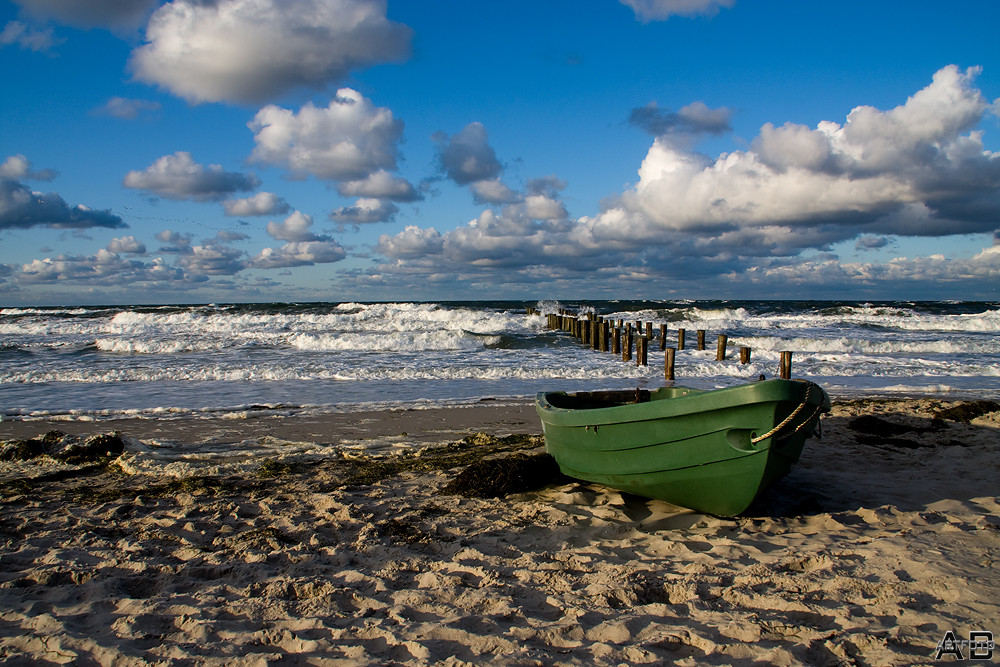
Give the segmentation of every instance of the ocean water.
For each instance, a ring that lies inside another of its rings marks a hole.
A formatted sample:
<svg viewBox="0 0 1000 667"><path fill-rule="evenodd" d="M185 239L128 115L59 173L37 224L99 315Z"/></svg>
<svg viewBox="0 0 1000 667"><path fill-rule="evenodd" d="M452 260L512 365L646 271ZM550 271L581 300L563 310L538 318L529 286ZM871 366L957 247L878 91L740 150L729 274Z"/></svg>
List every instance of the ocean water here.
<svg viewBox="0 0 1000 667"><path fill-rule="evenodd" d="M585 347L564 332L548 330L545 316L525 314L528 306L549 314L565 308L582 316L591 311L609 318L667 324L672 345L679 327L687 330L686 349L676 354L676 384L705 388L728 386L777 375L780 351L793 351L793 376L817 381L835 396L933 395L950 398L1000 397L1000 302L585 301L507 302L246 304L0 309L0 419L198 416L218 416L256 410L323 412L406 405L414 407L529 397L539 391L652 387L663 385L663 353L652 343L646 368ZM715 361L716 335L729 335L729 355L725 361ZM706 351L695 350L695 331L707 330ZM739 346L752 347L752 363L739 364Z"/></svg>

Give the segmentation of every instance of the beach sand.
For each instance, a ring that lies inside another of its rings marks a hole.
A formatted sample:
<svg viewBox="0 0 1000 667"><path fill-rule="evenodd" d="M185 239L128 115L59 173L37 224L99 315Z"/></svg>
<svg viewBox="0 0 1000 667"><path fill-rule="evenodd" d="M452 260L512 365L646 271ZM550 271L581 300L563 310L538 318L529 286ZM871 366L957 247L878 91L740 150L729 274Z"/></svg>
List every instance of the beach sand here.
<svg viewBox="0 0 1000 667"><path fill-rule="evenodd" d="M744 517L715 518L557 476L541 489L495 498L471 498L442 492L471 459L540 452L540 427L530 404L486 403L472 407L309 416L251 413L227 420L128 420L116 422L1 422L0 440L40 436L50 429L85 435L117 430L125 437L125 453L115 462L66 464L47 457L0 465L0 658L1 664L243 664L556 665L680 664L865 665L935 664L935 647L949 630L962 640L977 629L1000 635L1000 411L962 422L934 418L952 403L920 399L839 401L824 421L822 440L809 440L799 465ZM254 442L266 443L267 460L226 460L226 445L252 455ZM214 455L178 465L177 447L195 451L201 446Z"/></svg>

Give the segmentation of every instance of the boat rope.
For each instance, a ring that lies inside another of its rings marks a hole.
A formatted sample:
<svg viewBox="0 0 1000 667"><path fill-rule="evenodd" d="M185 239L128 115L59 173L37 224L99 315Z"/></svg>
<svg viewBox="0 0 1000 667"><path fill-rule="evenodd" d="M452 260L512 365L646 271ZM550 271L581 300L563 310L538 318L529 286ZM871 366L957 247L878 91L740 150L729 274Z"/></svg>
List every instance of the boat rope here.
<svg viewBox="0 0 1000 667"><path fill-rule="evenodd" d="M751 439L752 444L756 444L771 437L778 432L797 417L800 412L808 405L812 389L815 385L812 383L807 383L806 394L801 404L779 424L765 434ZM797 426L788 436L799 431L804 426L820 413L823 407L823 401L820 402L812 415Z"/></svg>

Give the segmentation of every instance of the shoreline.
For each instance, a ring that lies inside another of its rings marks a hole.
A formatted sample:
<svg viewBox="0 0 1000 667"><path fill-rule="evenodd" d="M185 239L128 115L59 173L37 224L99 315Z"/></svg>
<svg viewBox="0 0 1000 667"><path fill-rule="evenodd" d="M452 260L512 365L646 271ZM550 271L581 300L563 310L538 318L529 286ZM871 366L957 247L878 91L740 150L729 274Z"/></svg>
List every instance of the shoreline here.
<svg viewBox="0 0 1000 667"><path fill-rule="evenodd" d="M808 440L800 463L743 517L725 520L566 478L501 498L472 498L445 491L469 459L541 452L533 404L287 417L263 416L186 427L178 422L117 424L131 447L149 437L207 446L254 437L284 443L322 436L325 442L392 442L390 449L353 449L335 457L296 450L264 464L188 478L94 466L5 482L0 499L0 656L14 663L76 660L140 665L175 661L214 665L279 661L307 664L653 664L739 663L933 665L935 647L947 632L993 631L1000 606L995 564L1000 561L1000 411L985 412L966 423L940 417L954 401L861 399L837 402L824 421L822 440ZM85 435L108 431L107 422L56 422L51 426ZM1 422L0 441L19 428L39 437L49 423Z"/></svg>

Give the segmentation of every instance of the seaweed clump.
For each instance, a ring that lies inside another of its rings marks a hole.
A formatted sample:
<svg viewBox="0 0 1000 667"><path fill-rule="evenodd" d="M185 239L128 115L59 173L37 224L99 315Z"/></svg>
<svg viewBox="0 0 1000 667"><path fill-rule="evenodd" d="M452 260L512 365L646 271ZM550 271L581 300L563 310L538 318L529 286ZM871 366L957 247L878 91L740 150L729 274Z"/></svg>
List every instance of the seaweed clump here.
<svg viewBox="0 0 1000 667"><path fill-rule="evenodd" d="M963 402L953 407L941 410L935 414L936 418L965 423L970 423L973 419L992 412L1000 411L1000 403L994 401L982 400Z"/></svg>
<svg viewBox="0 0 1000 667"><path fill-rule="evenodd" d="M550 454L515 454L500 458L487 459L475 462L469 465L441 490L444 493L476 498L499 498L510 494L531 491L562 480L562 476L557 463Z"/></svg>
<svg viewBox="0 0 1000 667"><path fill-rule="evenodd" d="M116 431L109 433L95 435L85 439L54 430L39 438L23 439L5 442L0 447L0 461L26 461L46 455L58 460L74 465L107 461L116 458L124 452L125 443L120 432Z"/></svg>

